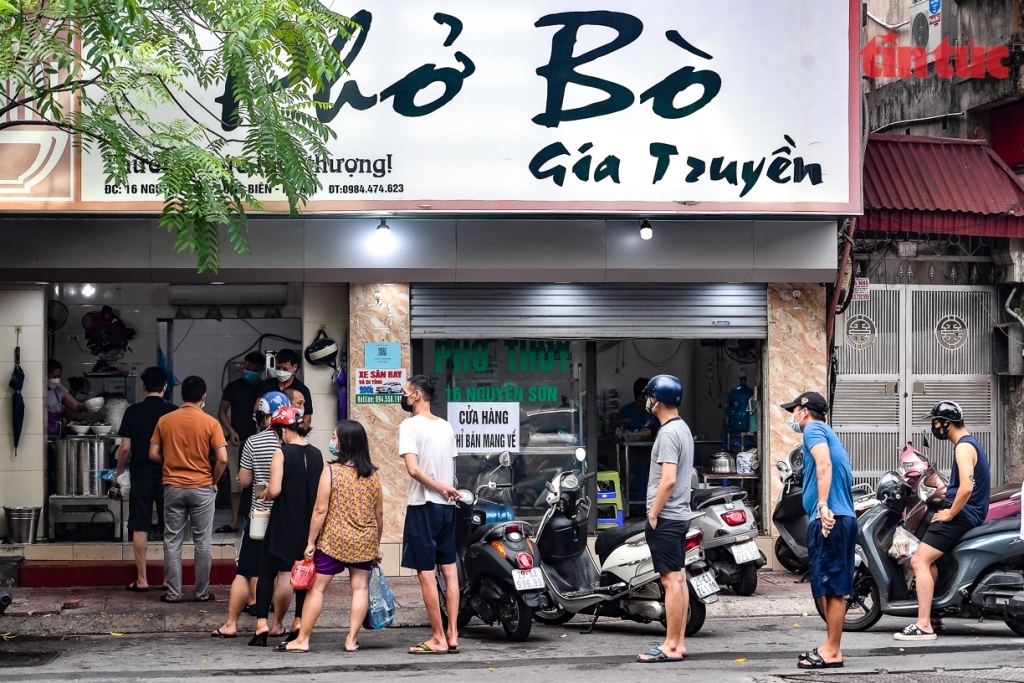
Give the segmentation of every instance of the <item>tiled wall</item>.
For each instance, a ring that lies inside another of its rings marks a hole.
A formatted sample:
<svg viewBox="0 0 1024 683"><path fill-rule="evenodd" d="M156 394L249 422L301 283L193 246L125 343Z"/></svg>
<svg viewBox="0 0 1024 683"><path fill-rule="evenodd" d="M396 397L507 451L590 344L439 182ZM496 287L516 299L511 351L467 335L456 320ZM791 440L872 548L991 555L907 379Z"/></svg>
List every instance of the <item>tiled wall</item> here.
<svg viewBox="0 0 1024 683"><path fill-rule="evenodd" d="M0 399L0 506L44 506L45 420L43 389L45 374L45 290L40 286L20 288L16 286L3 286L0 290ZM26 411L17 457L14 453L11 412L13 390L7 386L14 368L14 351L18 344L15 326L21 326L21 366L26 376L22 394L25 399ZM0 536L6 536L6 521L0 521Z"/></svg>
<svg viewBox="0 0 1024 683"><path fill-rule="evenodd" d="M303 349L312 342L322 327L329 337L335 340L343 352L347 349L349 317L349 296L347 284L327 285L306 284L303 289L302 320ZM310 389L315 408L312 420L313 431L307 439L328 457L328 444L338 419L337 400L337 387L333 381L334 370L328 366L313 366L303 361L304 381Z"/></svg>
<svg viewBox="0 0 1024 683"><path fill-rule="evenodd" d="M777 500L781 487L775 464L800 443L800 437L787 426L790 415L778 405L788 402L804 391L817 391L826 397L827 365L825 330L825 289L819 284L797 283L780 283L768 285L768 366L767 377L769 409L769 461L763 464L768 467L771 480L771 505ZM777 534L772 526L772 535Z"/></svg>

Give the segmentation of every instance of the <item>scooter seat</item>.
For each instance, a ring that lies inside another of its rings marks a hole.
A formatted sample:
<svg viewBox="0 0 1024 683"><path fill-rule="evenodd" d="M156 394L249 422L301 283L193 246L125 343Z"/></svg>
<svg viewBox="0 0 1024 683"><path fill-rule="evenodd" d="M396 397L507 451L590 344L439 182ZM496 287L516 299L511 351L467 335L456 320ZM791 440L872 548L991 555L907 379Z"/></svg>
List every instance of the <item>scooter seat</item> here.
<svg viewBox="0 0 1024 683"><path fill-rule="evenodd" d="M701 509L717 499L722 498L731 497L731 500L738 502L746 499L746 493L743 489L733 486L717 487L705 489L692 490L691 495L691 509L696 510Z"/></svg>
<svg viewBox="0 0 1024 683"><path fill-rule="evenodd" d="M481 541L485 538L486 535L500 523L495 523L491 524L485 524L474 531L469 538L468 545L472 545Z"/></svg>
<svg viewBox="0 0 1024 683"><path fill-rule="evenodd" d="M604 531L598 535L595 543L595 547L600 563L603 565L608 556L617 548L623 545L631 538L645 532L646 522L642 522L626 527L614 527Z"/></svg>
<svg viewBox="0 0 1024 683"><path fill-rule="evenodd" d="M994 503L1010 499L1016 495L1021 493L1022 487L1020 482L1007 484L994 488L991 490L989 502Z"/></svg>
<svg viewBox="0 0 1024 683"><path fill-rule="evenodd" d="M970 530L961 537L959 543L962 543L971 539L991 534L1010 531L1015 531L1019 532L1021 528L1021 521L1019 517L1012 517L984 523Z"/></svg>

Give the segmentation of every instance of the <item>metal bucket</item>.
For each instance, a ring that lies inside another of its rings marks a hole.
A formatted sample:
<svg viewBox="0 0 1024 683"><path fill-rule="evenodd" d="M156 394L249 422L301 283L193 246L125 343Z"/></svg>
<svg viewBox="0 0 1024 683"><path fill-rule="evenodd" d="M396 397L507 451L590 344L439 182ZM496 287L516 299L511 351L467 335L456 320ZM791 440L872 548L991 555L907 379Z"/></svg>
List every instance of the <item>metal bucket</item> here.
<svg viewBox="0 0 1024 683"><path fill-rule="evenodd" d="M114 440L109 437L97 437L72 437L57 441L56 483L57 495L105 495L99 476L103 470L111 469L114 464Z"/></svg>
<svg viewBox="0 0 1024 683"><path fill-rule="evenodd" d="M12 544L34 544L41 510L41 507L4 507L5 516L9 539Z"/></svg>

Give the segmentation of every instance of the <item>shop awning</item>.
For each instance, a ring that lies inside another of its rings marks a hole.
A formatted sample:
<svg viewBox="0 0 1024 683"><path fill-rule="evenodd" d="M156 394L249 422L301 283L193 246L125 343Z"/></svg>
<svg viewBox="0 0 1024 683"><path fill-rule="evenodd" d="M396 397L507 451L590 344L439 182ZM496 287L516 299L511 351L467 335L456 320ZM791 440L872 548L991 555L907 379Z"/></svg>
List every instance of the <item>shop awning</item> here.
<svg viewBox="0 0 1024 683"><path fill-rule="evenodd" d="M1024 237L1024 183L1014 174L985 141L929 137L873 134L869 137L864 166L864 215L857 230L920 233L933 233L996 237Z"/></svg>

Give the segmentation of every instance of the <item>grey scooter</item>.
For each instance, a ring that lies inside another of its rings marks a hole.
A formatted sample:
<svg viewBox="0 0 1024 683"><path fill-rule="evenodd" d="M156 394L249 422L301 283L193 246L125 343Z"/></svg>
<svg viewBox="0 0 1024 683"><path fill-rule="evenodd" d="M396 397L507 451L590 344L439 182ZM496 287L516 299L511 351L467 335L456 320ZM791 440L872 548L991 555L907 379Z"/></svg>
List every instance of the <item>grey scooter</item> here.
<svg viewBox="0 0 1024 683"><path fill-rule="evenodd" d="M732 486L697 489L694 475L690 504L692 511L705 513L691 520L691 527L703 532L703 546L706 559L713 569L718 583L730 586L737 595L748 596L755 592L758 580L757 571L767 560L759 550L754 539L758 534L754 512L745 504L747 493L740 488Z"/></svg>
<svg viewBox="0 0 1024 683"><path fill-rule="evenodd" d="M1020 518L1008 518L982 524L964 535L958 545L937 563L938 575L932 607L935 617L993 618L1003 620L1017 635L1024 635L1024 542L1020 537ZM904 510L927 492L913 492L894 471L883 476L878 488L878 495L882 504L866 512L858 521L858 543L853 595L847 597L847 614L843 630L862 631L871 628L883 615L916 618L918 610L912 587L912 574L889 555L894 532L902 522Z"/></svg>

